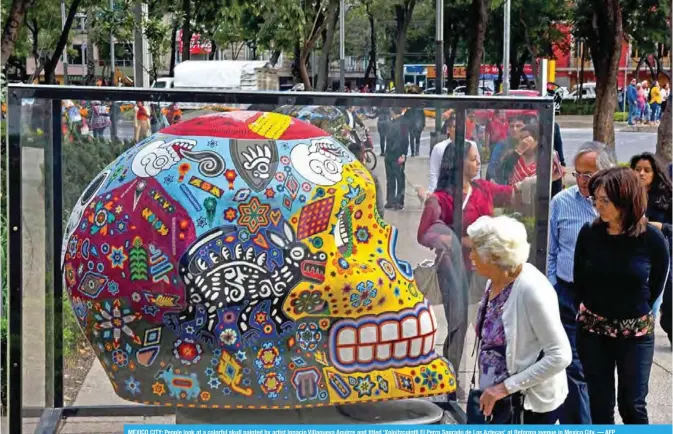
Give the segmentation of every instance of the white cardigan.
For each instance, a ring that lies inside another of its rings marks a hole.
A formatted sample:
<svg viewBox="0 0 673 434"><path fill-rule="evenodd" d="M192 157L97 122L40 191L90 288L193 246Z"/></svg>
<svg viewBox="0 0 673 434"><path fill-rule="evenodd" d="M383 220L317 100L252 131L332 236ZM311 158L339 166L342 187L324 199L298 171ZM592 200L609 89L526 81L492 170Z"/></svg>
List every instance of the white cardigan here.
<svg viewBox="0 0 673 434"><path fill-rule="evenodd" d="M560 319L557 295L553 287L544 275L531 264L524 264L523 269L515 281L508 299L503 307L502 319L506 337L506 363L510 377L503 382L509 393L521 392L525 395L524 408L537 413L545 413L555 410L565 401L568 391L565 369L572 362L572 354L570 344ZM538 361L541 350L545 355Z"/></svg>

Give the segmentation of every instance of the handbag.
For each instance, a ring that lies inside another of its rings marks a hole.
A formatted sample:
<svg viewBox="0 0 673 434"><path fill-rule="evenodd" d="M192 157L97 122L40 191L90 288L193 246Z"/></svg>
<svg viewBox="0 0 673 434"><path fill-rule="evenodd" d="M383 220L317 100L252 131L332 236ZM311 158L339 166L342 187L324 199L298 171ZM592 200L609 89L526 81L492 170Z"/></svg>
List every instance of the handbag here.
<svg viewBox="0 0 673 434"><path fill-rule="evenodd" d="M438 277L438 267L444 255L444 251L442 250L435 260L426 260L422 262L414 269L413 273L418 289L424 296L430 306L435 305L443 305L443 298Z"/></svg>
<svg viewBox="0 0 673 434"><path fill-rule="evenodd" d="M477 351L481 346L482 331L488 304L488 296L484 302L481 311L481 316L477 330L477 335L473 352L475 359L474 367L466 407L467 424L474 425L494 424L499 425L522 424L523 420L523 395L518 392L501 399L496 402L490 416L486 417L480 409L480 399L483 391L476 388L476 376L479 352Z"/></svg>

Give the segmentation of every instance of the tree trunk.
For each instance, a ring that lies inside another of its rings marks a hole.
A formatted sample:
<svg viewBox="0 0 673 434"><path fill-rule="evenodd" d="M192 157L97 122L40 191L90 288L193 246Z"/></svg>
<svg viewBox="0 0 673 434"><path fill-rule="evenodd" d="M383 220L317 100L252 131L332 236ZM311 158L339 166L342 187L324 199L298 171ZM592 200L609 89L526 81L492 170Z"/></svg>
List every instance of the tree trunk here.
<svg viewBox="0 0 673 434"><path fill-rule="evenodd" d="M327 89L330 66L330 60L329 56L332 47L337 26L337 19L340 11L339 0L330 0L327 7L328 13L327 11L326 25L324 32L323 47L318 62L318 76L315 90L319 91L323 91Z"/></svg>
<svg viewBox="0 0 673 434"><path fill-rule="evenodd" d="M30 79L30 83L34 83L37 79L39 84L39 78L44 68L45 63L44 59L39 50L39 25L37 19L29 19L26 21L26 25L29 30L31 34L32 44L32 53L34 60L35 65L35 70Z"/></svg>
<svg viewBox="0 0 673 434"><path fill-rule="evenodd" d="M307 68L307 63L310 51L306 50L303 50L301 56L300 54L300 59L298 67L299 69L299 75L301 80L304 85L304 90L309 91L313 90Z"/></svg>
<svg viewBox="0 0 673 434"><path fill-rule="evenodd" d="M673 120L671 111L673 106L671 98L669 97L657 133L656 155L666 162L670 164L673 153L672 142L672 126Z"/></svg>
<svg viewBox="0 0 673 434"><path fill-rule="evenodd" d="M537 59L538 58L537 49L532 45L531 39L525 20L521 14L519 20L524 32L525 45L527 49L531 59L531 64L533 77L533 81L535 88L539 90L538 87L538 80L539 82Z"/></svg>
<svg viewBox="0 0 673 434"><path fill-rule="evenodd" d="M467 78L467 84L466 95L477 95L478 93L481 61L483 57L486 28L488 19L487 10L487 0L472 0L472 20L471 18L472 33L470 39L468 63L466 72Z"/></svg>
<svg viewBox="0 0 673 434"><path fill-rule="evenodd" d="M4 69L7 61L13 53L18 36L27 11L32 6L33 0L13 0L9 12L7 16L5 25L3 29L0 50L0 70Z"/></svg>
<svg viewBox="0 0 673 434"><path fill-rule="evenodd" d="M518 90L520 86L522 76L524 76L524 71L525 63L527 59L528 55L527 50L518 57L516 57L516 53L514 53L514 59L517 59L512 66L510 81L510 90Z"/></svg>
<svg viewBox="0 0 673 434"><path fill-rule="evenodd" d="M404 58L406 54L407 33L415 5L415 0L405 0L403 4L395 5L396 25L397 32L395 42L395 65L394 74L396 93L405 93L404 66ZM438 71L437 73L442 73L442 71Z"/></svg>
<svg viewBox="0 0 673 434"><path fill-rule="evenodd" d="M179 24L176 19L172 27L171 37L171 52L169 66L169 76L174 78L174 71L176 63L177 45L177 35Z"/></svg>
<svg viewBox="0 0 673 434"><path fill-rule="evenodd" d="M451 35L449 44L445 45L445 56L447 68L447 72L446 87L450 95L452 92L454 87L453 84L453 73L459 40L458 34Z"/></svg>
<svg viewBox="0 0 673 434"><path fill-rule="evenodd" d="M657 77L653 66L649 60L650 59L646 59L645 62L650 72L650 75L651 79L650 83L652 83L657 80Z"/></svg>
<svg viewBox="0 0 673 434"><path fill-rule="evenodd" d="M370 9L368 3L366 11L370 27L370 43L369 60L367 68L365 74L365 80L369 80L369 76L373 71L374 79L374 84L372 90L376 90L376 83L378 79L377 63L377 43L375 27L375 19Z"/></svg>
<svg viewBox="0 0 673 434"><path fill-rule="evenodd" d="M282 53L282 51L280 50L274 50L271 57L270 62L271 65L275 67L279 60Z"/></svg>
<svg viewBox="0 0 673 434"><path fill-rule="evenodd" d="M73 0L68 13L62 32L52 55L45 67L45 81L49 84L56 84L55 71L59 60L68 42L70 31L81 0Z"/></svg>
<svg viewBox="0 0 673 434"><path fill-rule="evenodd" d="M217 53L217 46L216 41L211 39L211 51L209 54L208 59L210 60L214 60Z"/></svg>
<svg viewBox="0 0 673 434"><path fill-rule="evenodd" d="M593 136L594 140L603 142L614 148L615 144L614 123L614 114L617 102L617 79L619 62L621 55L622 44L624 37L620 0L593 0L592 37L587 39L596 74L596 104L593 122Z"/></svg>
<svg viewBox="0 0 673 434"><path fill-rule="evenodd" d="M633 78L634 78L638 81L639 72L642 66L646 59L646 56L641 56L637 65L633 73Z"/></svg>
<svg viewBox="0 0 673 434"><path fill-rule="evenodd" d="M182 35L181 39L182 43L182 52L181 61L185 61L190 59L191 53L191 42L193 31L192 33L191 21L192 17L191 10L191 0L183 0L183 8L184 18L182 28Z"/></svg>
<svg viewBox="0 0 673 434"><path fill-rule="evenodd" d="M585 75L586 53L586 48L583 44L580 58L580 72L579 76L578 97L578 102L582 102L583 91L583 87Z"/></svg>
<svg viewBox="0 0 673 434"><path fill-rule="evenodd" d="M85 85L90 86L95 85L96 79L96 68L94 56L94 39L92 35L93 31L92 25L93 19L93 13L92 8L89 8L87 12L86 24L87 34L86 60L87 70L87 74L85 80Z"/></svg>

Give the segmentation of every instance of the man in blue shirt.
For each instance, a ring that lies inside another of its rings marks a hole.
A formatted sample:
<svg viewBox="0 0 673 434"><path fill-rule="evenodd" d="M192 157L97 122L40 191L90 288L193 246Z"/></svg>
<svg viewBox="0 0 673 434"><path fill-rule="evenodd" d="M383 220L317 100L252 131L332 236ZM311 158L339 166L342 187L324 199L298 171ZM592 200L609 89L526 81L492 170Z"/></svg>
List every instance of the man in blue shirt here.
<svg viewBox="0 0 673 434"><path fill-rule="evenodd" d="M577 311L576 294L573 287L573 272L575 244L582 226L595 220L598 216L589 197L589 180L600 170L614 166L613 154L604 144L597 142L587 142L580 147L575 157L573 174L577 182L576 185L562 191L551 200L549 217L550 223L550 232L547 262L547 277L557 290L561 319L573 350L573 362L566 369L569 393L561 410L560 424L591 424L588 391L576 348L576 319Z"/></svg>
<svg viewBox="0 0 673 434"><path fill-rule="evenodd" d="M636 79L632 79L631 82L627 88L626 93L627 102L628 108L628 125L633 126L633 118L637 115L638 109L637 98Z"/></svg>

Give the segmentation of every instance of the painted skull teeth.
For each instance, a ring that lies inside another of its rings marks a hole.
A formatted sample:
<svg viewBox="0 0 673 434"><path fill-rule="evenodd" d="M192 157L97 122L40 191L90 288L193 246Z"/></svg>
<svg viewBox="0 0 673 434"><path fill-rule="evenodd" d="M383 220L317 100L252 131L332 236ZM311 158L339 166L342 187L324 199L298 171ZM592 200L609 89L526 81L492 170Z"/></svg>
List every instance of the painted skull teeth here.
<svg viewBox="0 0 673 434"><path fill-rule="evenodd" d="M434 349L437 327L437 321L432 309L421 303L413 310L409 309L397 314L389 314L378 316L370 316L356 321L344 320L336 325L331 337L333 341L331 359L339 368L347 372L355 370L362 371L387 368L393 366L408 366L424 363L436 357Z"/></svg>

